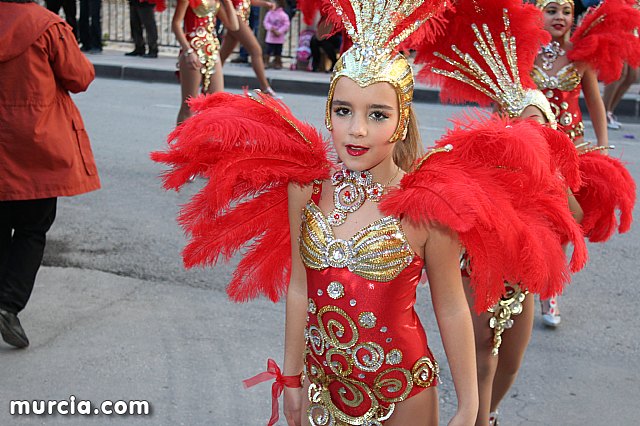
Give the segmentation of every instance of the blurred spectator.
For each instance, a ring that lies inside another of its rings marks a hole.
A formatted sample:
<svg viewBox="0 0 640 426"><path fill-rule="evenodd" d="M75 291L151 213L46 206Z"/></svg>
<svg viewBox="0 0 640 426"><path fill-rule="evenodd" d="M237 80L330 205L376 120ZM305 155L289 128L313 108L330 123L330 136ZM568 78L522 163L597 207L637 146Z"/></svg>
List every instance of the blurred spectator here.
<svg viewBox="0 0 640 426"><path fill-rule="evenodd" d="M317 27L317 31L310 41L310 45L312 57L312 72L326 72L325 66L321 58L321 52L324 52L331 63L330 69L327 71L332 71L334 66L337 61L337 55L339 51L342 39L340 32L337 33L329 37L327 37L333 27L323 19L321 19Z"/></svg>
<svg viewBox="0 0 640 426"><path fill-rule="evenodd" d="M76 0L46 0L46 8L56 14L58 14L61 7L64 12L66 21L72 28L74 34L77 40L79 36L78 32L77 13Z"/></svg>
<svg viewBox="0 0 640 426"><path fill-rule="evenodd" d="M621 129L622 125L614 114L616 108L629 88L638 80L639 70L629 67L629 65L625 64L620 78L616 81L607 85L604 87L603 100L607 114L607 127L610 129L617 130Z"/></svg>
<svg viewBox="0 0 640 426"><path fill-rule="evenodd" d="M265 40L266 46L265 62L267 66L276 69L282 69L282 51L285 38L290 26L290 21L288 16L284 9L285 5L284 0L276 0L276 8L267 12L264 17L263 24L266 34ZM275 56L272 63L269 62L271 56Z"/></svg>
<svg viewBox="0 0 640 426"><path fill-rule="evenodd" d="M101 14L101 6L102 0L80 0L80 9L79 30L80 40L82 44L81 51L88 52L94 54L102 52Z"/></svg>
<svg viewBox="0 0 640 426"><path fill-rule="evenodd" d="M0 187L0 332L4 341L15 347L24 348L30 344L17 316L26 306L33 289L37 272L42 262L47 233L56 217L57 197L77 195L98 189L100 184L89 140L80 114L68 93L84 92L94 78L94 67L80 51L71 28L59 16L28 0L0 0L0 76Z"/></svg>
<svg viewBox="0 0 640 426"><path fill-rule="evenodd" d="M296 50L296 54L295 61L292 65L291 69L302 70L307 71L311 69L311 50L310 46L311 40L315 35L315 31L307 28L301 31L298 38L298 46Z"/></svg>
<svg viewBox="0 0 640 426"><path fill-rule="evenodd" d="M125 54L127 56L141 56L149 58L157 58L158 54L158 33L155 18L156 0L129 0L131 34L135 45L134 50ZM159 12L165 11L166 7L164 1L156 5ZM146 34L146 43L148 46L148 51L146 51L145 42L143 35L143 27Z"/></svg>

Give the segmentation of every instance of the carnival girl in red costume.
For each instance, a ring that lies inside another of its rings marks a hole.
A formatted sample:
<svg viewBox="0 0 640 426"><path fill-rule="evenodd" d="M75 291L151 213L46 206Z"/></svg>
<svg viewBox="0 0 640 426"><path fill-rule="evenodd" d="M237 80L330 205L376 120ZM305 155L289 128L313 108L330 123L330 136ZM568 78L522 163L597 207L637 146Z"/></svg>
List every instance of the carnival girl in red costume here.
<svg viewBox="0 0 640 426"><path fill-rule="evenodd" d="M460 246L464 247L474 265L470 284L476 312L494 305L504 292L504 281L519 282L535 293L555 294L569 278L568 264L552 260L562 254L561 243L567 240L576 243L575 264L582 264L585 254L580 231L566 207L566 194L552 161L546 139L537 124L513 121L496 116L458 124L422 156L412 104L414 80L411 66L396 48L427 20L445 10L447 1L377 1L345 0L332 2L333 13L353 40L353 46L338 60L331 80L325 116L340 163L336 166L329 159L326 144L315 129L297 120L286 107L269 96L217 94L198 99L191 104L197 113L171 133L168 151L153 154L152 158L172 167L165 175L165 188L180 189L194 173L208 178L208 183L181 212L180 221L191 238L184 252L185 265L212 264L250 244L227 290L233 300L244 301L263 293L275 301L286 291L285 361L282 373L272 360L267 371L248 381L249 385L273 376L274 407L269 426L278 420L277 396L285 389L284 410L288 425L438 425L438 365L428 346L426 335L413 307L422 270L426 269L432 300L458 399L458 408L449 425L469 425L475 421L478 405L473 329L459 270ZM530 249L525 253L518 249L522 243ZM433 33L423 26L421 34Z"/></svg>
<svg viewBox="0 0 640 426"><path fill-rule="evenodd" d="M238 29L238 20L231 0L178 0L172 21L172 29L181 48L178 62L182 101L177 120L178 125L192 114L188 104L189 100L196 97L200 93L212 93L224 91L224 83L219 56L220 45L215 29L215 21L219 18L228 29Z"/></svg>
<svg viewBox="0 0 640 426"><path fill-rule="evenodd" d="M616 228L615 208L619 207L622 212L619 231L624 232L629 229L632 207L635 200L635 186L629 174L619 162L599 158L597 154L605 154L609 146L607 131L606 110L599 91L598 79L608 83L618 79L625 63L633 67L640 65L640 45L636 30L640 22L640 15L627 0L608 0L586 14L576 31L571 35L574 6L573 0L536 0L536 6L542 10L544 27L551 36L551 42L541 48L531 75L538 88L545 94L552 106L560 129L568 135L582 152L580 169L583 175L587 174L585 185L576 197L586 215L582 222L585 234L593 242L606 241ZM592 154L593 148L584 145L584 127L579 102L581 90L591 118L597 142L595 149L605 150ZM557 298L542 300L543 323L555 328L561 321Z"/></svg>

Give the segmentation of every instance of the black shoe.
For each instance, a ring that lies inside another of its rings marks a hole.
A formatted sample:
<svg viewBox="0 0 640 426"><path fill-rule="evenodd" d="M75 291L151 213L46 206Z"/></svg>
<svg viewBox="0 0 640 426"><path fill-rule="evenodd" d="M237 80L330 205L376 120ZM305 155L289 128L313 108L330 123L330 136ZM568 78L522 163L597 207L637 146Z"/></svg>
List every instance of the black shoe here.
<svg viewBox="0 0 640 426"><path fill-rule="evenodd" d="M0 332L4 341L9 344L17 348L25 348L29 345L29 341L24 331L16 314L11 313L0 308Z"/></svg>
<svg viewBox="0 0 640 426"><path fill-rule="evenodd" d="M102 52L102 48L91 48L88 53L91 54L101 54Z"/></svg>
<svg viewBox="0 0 640 426"><path fill-rule="evenodd" d="M247 64L248 62L248 58L238 57L230 61L231 63L238 64Z"/></svg>
<svg viewBox="0 0 640 426"><path fill-rule="evenodd" d="M150 52L143 55L141 55L145 58L156 58L158 57L158 53L156 52Z"/></svg>
<svg viewBox="0 0 640 426"><path fill-rule="evenodd" d="M84 45L83 44L81 48L80 46L80 50L83 52L89 52L91 49L91 47Z"/></svg>
<svg viewBox="0 0 640 426"><path fill-rule="evenodd" d="M144 56L146 52L138 50L133 50L133 51L126 53L125 52L125 56Z"/></svg>

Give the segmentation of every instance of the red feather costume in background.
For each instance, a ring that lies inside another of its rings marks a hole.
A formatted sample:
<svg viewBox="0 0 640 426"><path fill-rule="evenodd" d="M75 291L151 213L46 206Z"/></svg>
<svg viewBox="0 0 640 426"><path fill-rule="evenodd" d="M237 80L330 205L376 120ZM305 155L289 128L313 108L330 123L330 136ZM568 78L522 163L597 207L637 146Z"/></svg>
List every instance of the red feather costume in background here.
<svg viewBox="0 0 640 426"><path fill-rule="evenodd" d="M506 105L536 86L541 89L552 104L559 127L573 140L584 133L578 101L581 89L580 77L571 65L562 70L556 79L547 77L545 71L533 65L540 45L549 41L549 34L542 28L540 11L532 5L523 5L519 0L462 0L456 3L456 10L447 12L443 18L448 21L447 31L431 43L421 43L415 62L425 64L418 74L419 78L441 87L441 99L445 102L458 103L475 102L485 107L496 101L504 109L510 109ZM616 228L616 211L620 212L619 233L629 229L635 198L635 185L629 173L619 160L592 151L579 156L561 136L549 131L546 136L555 154L553 159L578 200L585 213L582 225L585 235L593 242L607 240ZM588 58L603 78L614 79L619 75L624 59L633 64L640 64L640 43L632 31L639 21L640 13L617 0L607 0L607 6L601 6L587 16L572 38L575 47L568 53L570 58ZM505 30L502 13L495 13L503 9L507 11L510 27L518 33L513 47L517 68L511 65L504 45L497 35ZM487 46L492 55L484 55L475 45L477 39L473 24L481 34L487 29L493 36L494 46ZM619 50L611 48L613 40L630 40ZM452 46L453 55L441 46ZM608 172L596 176L592 175L596 170ZM525 91L519 91L509 85L522 87ZM522 109L527 102L521 103L516 109ZM599 55L591 55L598 50Z"/></svg>
<svg viewBox="0 0 640 426"><path fill-rule="evenodd" d="M543 91L554 108L560 129L567 133L571 139L578 143L582 142L584 130L579 102L581 87L581 76L572 62L585 62L596 72L599 79L607 83L618 80L625 62L634 68L640 66L640 40L636 32L640 25L640 12L634 8L628 0L607 0L588 12L570 39L572 46L566 55L571 62L559 71L556 76L550 76L541 68L536 65L531 73L539 89ZM620 160L603 155L588 148L580 155L579 166L583 183L579 190L574 194L584 212L582 224L585 235L593 242L603 242L610 238L617 228L620 233L628 231L632 220L632 213L636 198L636 184Z"/></svg>
<svg viewBox="0 0 640 426"><path fill-rule="evenodd" d="M447 12L443 18L449 22L446 32L432 41L422 43L418 48L416 62L424 65L417 75L428 83L440 85L441 101L452 103L475 102L484 107L496 103L502 112L517 119L528 105L535 105L545 114L551 126L556 127L553 114L544 96L537 90L529 73L532 68L540 45L549 41L549 35L541 26L541 13L535 6L522 4L521 0L461 0L456 3L456 10ZM580 184L577 152L569 139L549 128L538 126L537 139L546 140L547 145L543 150L550 153L548 160L549 170L558 170L569 187L576 191ZM561 291L561 286L550 285L553 291L543 291L530 287L523 287L546 297ZM550 260L555 263L564 261L564 254L555 251L556 260ZM541 211L532 204L529 213L536 214ZM518 32L517 37L512 36L512 29ZM528 157L521 152L523 162Z"/></svg>
<svg viewBox="0 0 640 426"><path fill-rule="evenodd" d="M447 11L441 19L447 22L446 31L439 32L435 38L423 40L417 48L416 64L424 64L418 73L418 79L440 87L440 97L443 102L457 104L475 102L482 106L489 106L493 102L497 102L504 109L507 96L514 97L512 91L520 89L535 89L536 85L529 75L541 44L547 43L550 37L542 27L541 13L535 6L524 4L518 0L459 0L454 10ZM480 46L475 45L479 42L477 34L483 35L488 31L493 38L480 42ZM505 49L504 40L499 37L502 32L508 40L507 49L513 50L513 63L511 63L511 52ZM510 43L511 33L509 27L517 32L517 42ZM505 16L508 20L509 26L505 24Z"/></svg>

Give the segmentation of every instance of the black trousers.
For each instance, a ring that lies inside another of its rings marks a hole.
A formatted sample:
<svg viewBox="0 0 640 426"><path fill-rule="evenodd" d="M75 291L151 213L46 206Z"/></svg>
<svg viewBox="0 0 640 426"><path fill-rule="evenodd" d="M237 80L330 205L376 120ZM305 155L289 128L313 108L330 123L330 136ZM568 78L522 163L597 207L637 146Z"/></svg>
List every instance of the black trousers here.
<svg viewBox="0 0 640 426"><path fill-rule="evenodd" d="M77 40L79 38L77 17L76 19L77 12L76 0L46 0L46 8L56 14L58 14L61 7L64 11L66 21L72 28Z"/></svg>
<svg viewBox="0 0 640 426"><path fill-rule="evenodd" d="M154 12L155 12L155 5L137 0L130 0L130 22L132 38L135 44L135 50L145 54L145 39L143 36L143 27L146 32L146 39L149 49L149 53L158 53L158 35Z"/></svg>
<svg viewBox="0 0 640 426"><path fill-rule="evenodd" d="M86 51L92 49L97 49L102 50L101 16L101 6L102 0L80 0L80 9L79 30L80 40L82 44L82 50Z"/></svg>
<svg viewBox="0 0 640 426"><path fill-rule="evenodd" d="M33 289L37 272L42 262L46 239L46 234L55 220L57 202L57 198L42 199L19 201L0 201L0 308L16 314L26 306Z"/></svg>

